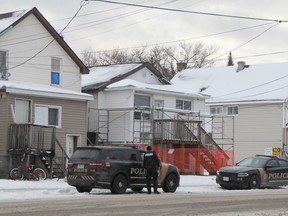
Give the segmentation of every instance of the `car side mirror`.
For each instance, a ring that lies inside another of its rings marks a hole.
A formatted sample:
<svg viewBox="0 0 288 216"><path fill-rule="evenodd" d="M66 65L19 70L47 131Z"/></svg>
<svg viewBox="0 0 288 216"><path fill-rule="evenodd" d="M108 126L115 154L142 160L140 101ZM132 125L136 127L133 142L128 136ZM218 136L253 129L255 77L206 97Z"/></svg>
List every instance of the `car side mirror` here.
<svg viewBox="0 0 288 216"><path fill-rule="evenodd" d="M270 169L268 168L272 168L272 166L268 165L266 167L265 165L265 170Z"/></svg>

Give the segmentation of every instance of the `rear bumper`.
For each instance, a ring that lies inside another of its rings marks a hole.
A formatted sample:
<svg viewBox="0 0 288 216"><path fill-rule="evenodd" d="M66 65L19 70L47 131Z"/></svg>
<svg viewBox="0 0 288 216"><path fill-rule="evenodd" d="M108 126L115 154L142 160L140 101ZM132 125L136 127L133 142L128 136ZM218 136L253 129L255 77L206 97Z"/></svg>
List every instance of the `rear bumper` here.
<svg viewBox="0 0 288 216"><path fill-rule="evenodd" d="M95 177L90 175L67 175L67 183L72 186L79 187L99 188L110 188L110 183L106 182L98 182L96 178L95 180Z"/></svg>

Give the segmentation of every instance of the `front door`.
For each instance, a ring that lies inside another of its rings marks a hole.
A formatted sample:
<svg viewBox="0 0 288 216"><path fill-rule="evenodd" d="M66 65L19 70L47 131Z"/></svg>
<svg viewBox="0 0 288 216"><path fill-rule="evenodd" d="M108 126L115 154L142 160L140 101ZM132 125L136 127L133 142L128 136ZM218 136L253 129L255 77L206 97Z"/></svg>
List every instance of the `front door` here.
<svg viewBox="0 0 288 216"><path fill-rule="evenodd" d="M79 145L80 147L80 135L67 135L66 138L66 154L67 154L69 158L66 158L66 166L68 161L68 160L76 150Z"/></svg>

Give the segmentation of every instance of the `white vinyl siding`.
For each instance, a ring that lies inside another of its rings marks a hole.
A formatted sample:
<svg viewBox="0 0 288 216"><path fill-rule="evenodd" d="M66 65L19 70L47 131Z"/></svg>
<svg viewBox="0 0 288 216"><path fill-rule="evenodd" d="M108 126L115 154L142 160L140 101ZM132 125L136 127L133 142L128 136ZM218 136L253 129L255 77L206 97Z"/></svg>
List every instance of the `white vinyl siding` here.
<svg viewBox="0 0 288 216"><path fill-rule="evenodd" d="M51 42L53 38L43 25L39 22L35 16L32 14L27 17L18 24L13 27L13 31L10 31L1 36L1 40L8 41L12 38L29 38L30 43L17 43L17 39L14 43L18 44L14 46L5 45L5 43L1 43L1 50L9 50L9 59L10 59L8 67L13 69L8 69L11 76L7 79L14 81L32 82L47 85L51 85L51 56L57 57L61 56L61 87L65 89L81 92L81 78L80 69L62 47L55 41L49 46L38 56L32 59L26 64L20 67L14 67L19 63L21 59L27 59L27 56L33 56L37 50L43 49L43 44L47 44ZM24 69L26 73L22 73Z"/></svg>

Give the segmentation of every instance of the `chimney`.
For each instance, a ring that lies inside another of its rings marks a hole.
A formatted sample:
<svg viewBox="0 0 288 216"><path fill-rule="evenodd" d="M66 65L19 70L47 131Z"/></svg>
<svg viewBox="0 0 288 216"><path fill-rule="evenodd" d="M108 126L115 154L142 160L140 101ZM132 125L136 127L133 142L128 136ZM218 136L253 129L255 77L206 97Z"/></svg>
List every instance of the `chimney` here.
<svg viewBox="0 0 288 216"><path fill-rule="evenodd" d="M249 67L249 65L246 65L245 61L238 61L237 64L238 64L238 68L237 68L236 72L238 72L242 70L244 70L244 69Z"/></svg>
<svg viewBox="0 0 288 216"><path fill-rule="evenodd" d="M183 71L182 70L187 68L187 63L183 62L177 62L177 72Z"/></svg>

